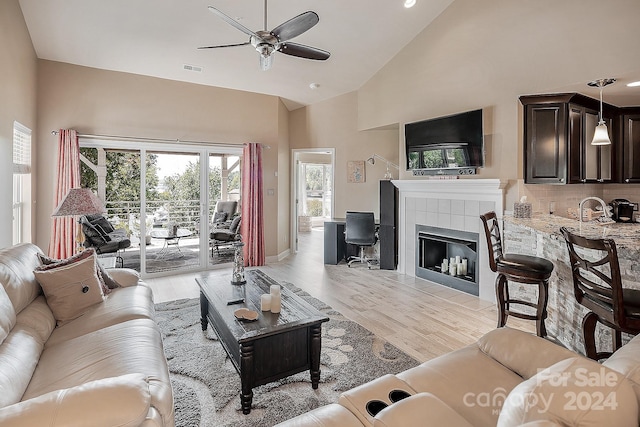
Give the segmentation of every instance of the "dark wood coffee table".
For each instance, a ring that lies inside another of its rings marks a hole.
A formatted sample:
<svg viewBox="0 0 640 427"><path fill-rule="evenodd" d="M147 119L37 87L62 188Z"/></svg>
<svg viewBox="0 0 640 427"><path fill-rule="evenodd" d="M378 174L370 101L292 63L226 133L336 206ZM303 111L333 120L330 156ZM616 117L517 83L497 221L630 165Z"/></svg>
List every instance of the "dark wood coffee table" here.
<svg viewBox="0 0 640 427"><path fill-rule="evenodd" d="M279 284L261 271L256 269L244 271L247 283L243 285L231 285L231 275L223 276L211 274L195 278L200 288L201 318L203 332L210 323L241 378L241 406L244 414L250 414L254 387L278 380L297 373L309 370L313 389L317 389L320 376L321 324L330 319L285 287L281 289L282 308L279 314L260 311L260 298L262 294L269 293L271 284ZM259 312L259 318L255 321L236 320L233 312L239 308L247 308ZM244 298L245 303L228 305L228 301Z"/></svg>

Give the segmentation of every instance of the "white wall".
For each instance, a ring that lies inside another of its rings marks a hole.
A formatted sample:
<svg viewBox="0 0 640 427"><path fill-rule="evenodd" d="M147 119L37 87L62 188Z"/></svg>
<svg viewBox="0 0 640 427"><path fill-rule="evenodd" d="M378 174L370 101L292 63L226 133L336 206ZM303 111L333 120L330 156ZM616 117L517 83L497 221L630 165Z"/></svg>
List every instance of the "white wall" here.
<svg viewBox="0 0 640 427"><path fill-rule="evenodd" d="M10 246L12 242L12 222L13 218L12 207L13 200L12 187L12 169L13 122L17 121L35 131L36 123L36 82L37 60L18 1L19 0L2 0L0 4L0 54L3 64L0 68L0 183L0 248Z"/></svg>

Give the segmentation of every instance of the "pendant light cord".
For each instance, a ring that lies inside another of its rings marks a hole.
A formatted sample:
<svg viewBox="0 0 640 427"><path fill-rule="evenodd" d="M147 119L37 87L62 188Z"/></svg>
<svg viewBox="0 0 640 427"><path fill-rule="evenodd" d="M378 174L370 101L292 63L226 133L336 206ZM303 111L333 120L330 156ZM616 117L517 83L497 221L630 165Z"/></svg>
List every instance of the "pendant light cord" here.
<svg viewBox="0 0 640 427"><path fill-rule="evenodd" d="M603 115L603 85L600 85L600 122L604 122Z"/></svg>

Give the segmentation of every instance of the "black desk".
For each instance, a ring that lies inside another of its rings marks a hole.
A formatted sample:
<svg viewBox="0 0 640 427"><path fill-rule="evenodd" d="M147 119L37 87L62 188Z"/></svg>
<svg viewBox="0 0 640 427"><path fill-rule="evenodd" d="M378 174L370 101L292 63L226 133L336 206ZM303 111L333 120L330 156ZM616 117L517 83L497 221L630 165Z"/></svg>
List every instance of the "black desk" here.
<svg viewBox="0 0 640 427"><path fill-rule="evenodd" d="M324 221L324 264L336 264L350 256L358 256L358 247L354 245L348 245L345 241L345 233L346 218L333 218ZM380 224L376 219L376 227Z"/></svg>

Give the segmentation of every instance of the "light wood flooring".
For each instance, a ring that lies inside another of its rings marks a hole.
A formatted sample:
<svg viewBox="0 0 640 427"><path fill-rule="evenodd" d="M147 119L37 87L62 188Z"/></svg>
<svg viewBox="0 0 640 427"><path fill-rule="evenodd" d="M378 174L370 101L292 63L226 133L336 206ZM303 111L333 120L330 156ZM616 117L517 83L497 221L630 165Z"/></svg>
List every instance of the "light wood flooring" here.
<svg viewBox="0 0 640 427"><path fill-rule="evenodd" d="M421 279L386 270L368 269L364 266L354 265L349 269L346 264L323 265L323 228L313 228L310 233L300 233L299 252L280 262L269 264L260 268L277 281L291 282L331 306L341 313L422 362L472 343L485 333L495 328L497 316L495 305L468 294ZM200 272L145 280L153 287L155 303L183 298L196 298L200 294L194 278L204 273ZM535 323L509 317L508 326L535 333ZM208 274L230 274L230 268L213 270Z"/></svg>

